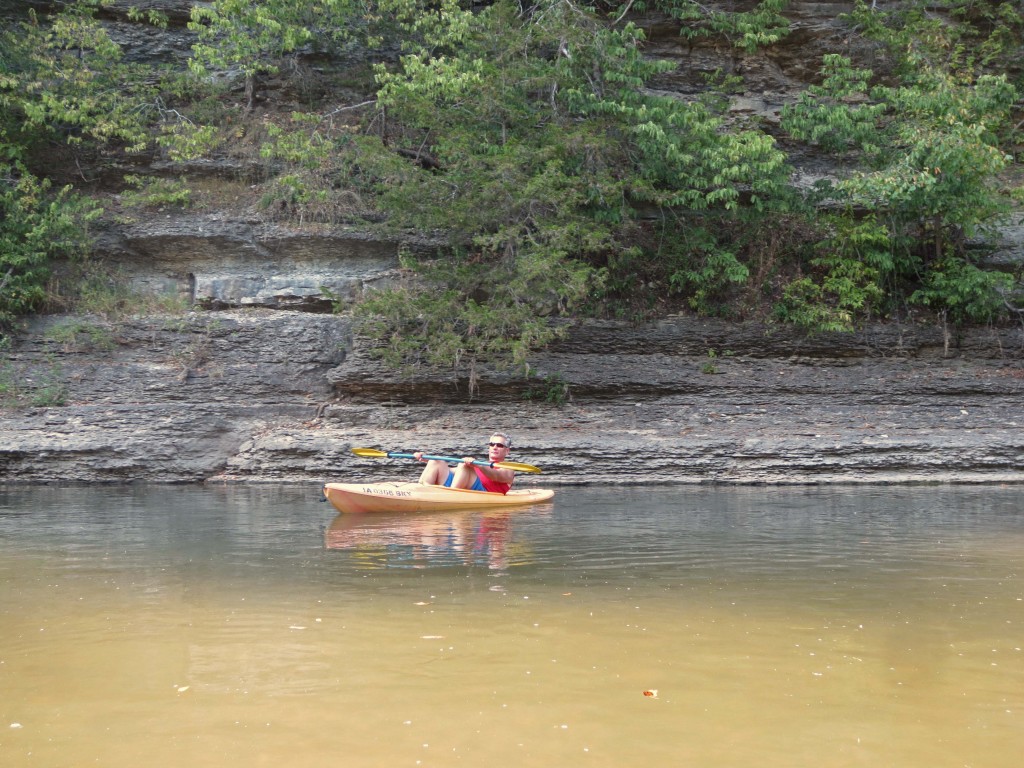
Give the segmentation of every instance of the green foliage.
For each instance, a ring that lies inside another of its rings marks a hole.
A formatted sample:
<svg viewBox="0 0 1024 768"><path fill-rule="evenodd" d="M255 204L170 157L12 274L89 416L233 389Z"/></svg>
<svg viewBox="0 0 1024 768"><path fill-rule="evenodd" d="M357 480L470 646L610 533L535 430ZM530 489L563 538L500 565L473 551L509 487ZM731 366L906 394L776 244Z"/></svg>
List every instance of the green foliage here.
<svg viewBox="0 0 1024 768"><path fill-rule="evenodd" d="M15 316L25 314L39 308L46 298L46 285L50 275L50 263L54 258L80 256L89 246L87 224L99 215L99 209L90 203L72 195L69 187L53 192L48 181L37 179L18 162L0 163L0 325L10 322Z"/></svg>
<svg viewBox="0 0 1024 768"><path fill-rule="evenodd" d="M552 307L544 305L545 297L554 295L553 285L587 281L587 273L573 274L571 262L551 264L537 270L515 270L512 263L488 263L480 259L459 258L415 265L421 276L395 289L373 292L354 308L361 332L379 342L378 353L395 368L433 367L466 373L471 393L475 392L478 375L482 364L524 366L529 352L560 337L564 332L546 321ZM408 257L402 260L409 266L413 264ZM452 282L464 290L450 288Z"/></svg>
<svg viewBox="0 0 1024 768"><path fill-rule="evenodd" d="M927 234L940 252L944 243L960 236L970 237L1008 208L996 182L1012 158L999 145L996 132L1008 123L1018 94L1004 76L981 76L969 86L962 86L937 73L918 86L876 89L878 94L898 117L888 131L892 149L883 168L851 178L840 187L854 203L882 200L905 222L926 220Z"/></svg>
<svg viewBox="0 0 1024 768"><path fill-rule="evenodd" d="M792 281L785 287L784 296L775 306L775 315L778 320L800 326L814 332L843 332L851 330L853 317L847 309L836 307L822 286L809 277L801 277Z"/></svg>
<svg viewBox="0 0 1024 768"><path fill-rule="evenodd" d="M744 284L749 277L749 269L730 251L715 247L704 253L694 254L691 262L688 266L673 273L669 278L669 284L672 289L689 296L688 301L691 308L708 315L721 314L729 304L724 299L730 286Z"/></svg>
<svg viewBox="0 0 1024 768"><path fill-rule="evenodd" d="M139 314L156 314L180 317L191 308L191 297L181 293L158 293L137 290L127 276L98 260L87 257L61 261L48 287L47 307L66 312L90 316L95 319L83 325L76 333L82 339L89 338L97 345L99 337L91 331L82 335L87 326L95 326L107 329L116 327L117 321ZM68 325L73 327L74 323L61 323L57 327ZM58 334L71 331L55 331Z"/></svg>
<svg viewBox="0 0 1024 768"><path fill-rule="evenodd" d="M267 125L266 137L260 148L260 155L266 161L279 164L294 171L281 174L270 182L261 202L265 208L273 208L302 224L308 221L331 223L343 220L362 206L347 190L338 193L335 179L339 171L336 155L338 149L337 134L321 115L295 112L287 125Z"/></svg>
<svg viewBox="0 0 1024 768"><path fill-rule="evenodd" d="M825 189L824 195L849 212L839 228L853 237L851 250L833 244L812 264L817 276L801 278L791 285L779 313L803 323L848 329L856 319L879 308L885 295L891 305L902 299L934 308L958 323L994 317L1003 303L999 295L1009 275L982 273L968 261L966 242L995 226L1010 209L1013 201L1000 178L1012 162L1013 113L1021 92L1005 74L991 74L985 68L1014 54L1005 41L1020 38L1020 14L981 14L990 33L995 28L1002 43L980 42L981 30L970 23L952 24L927 11L922 3L908 3L889 13L859 4L853 16L869 36L887 45L900 78L895 84L878 85L872 71L854 68L847 58L835 55L824 57L821 86L810 87L797 103L783 112L783 127L795 138L816 144L821 150L841 154L857 168ZM952 0L945 5L955 16L968 16L973 5ZM869 238L876 245L863 252L858 236L873 232ZM854 211L871 213L865 229L858 224Z"/></svg>
<svg viewBox="0 0 1024 768"><path fill-rule="evenodd" d="M96 350L109 350L115 347L115 339L109 328L95 323L78 320L69 320L57 324L49 328L45 335L46 339L60 345L65 352L79 351L83 349Z"/></svg>
<svg viewBox="0 0 1024 768"><path fill-rule="evenodd" d="M157 28L164 29L168 27L169 20L166 13L157 9L147 9L133 6L127 9L127 15L130 20L136 22L142 22Z"/></svg>
<svg viewBox="0 0 1024 768"><path fill-rule="evenodd" d="M541 375L535 371L530 371L529 376L530 383L523 395L523 400L544 402L553 405L560 406L564 405L571 400L570 386L563 376L557 373Z"/></svg>
<svg viewBox="0 0 1024 768"><path fill-rule="evenodd" d="M814 328L850 329L863 319L920 306L958 323L997 320L1013 277L981 269L968 255L1022 193L1010 180L1019 148L1024 29L1021 4L996 0L911 0L897 4L856 3L847 32L874 40L876 72L840 54L824 56L819 80L782 113L785 137L833 155L850 173L796 201L784 153L756 121L730 112L729 98L748 89L740 71L708 74L703 93L685 99L658 89L676 65L652 58L641 29L626 20L627 11L659 11L674 19L685 39L710 38L733 45L737 57L774 44L789 32L785 0L744 3L739 11L683 0L648 0L595 7L557 0L533 3L400 0L221 0L195 5L190 26L196 37L190 80L128 63L97 17L110 0L75 0L42 21L31 14L0 36L0 312L7 318L41 307L53 258L82 252L90 210L77 204L69 190L48 190L41 168L56 145L80 158L156 147L173 161L227 155L246 167L246 184L262 184L264 215L294 224L345 222L374 210L388 227L448 238L438 259L413 264L398 288L369 294L359 313L385 356L397 364L426 364L468 371L471 384L482 364L524 363L530 351L554 338L550 317L593 312L640 319L668 308L720 314L754 313L775 301L776 316ZM381 46L373 85L322 81L302 93L305 112L253 114L259 81L268 74L293 86L308 54L330 59L357 45ZM124 203L144 207L189 205L189 181L128 179ZM142 300L111 287L100 269L94 272L77 299L123 313ZM128 18L163 27L166 15L137 6ZM232 92L239 78L246 83L244 105ZM327 98L314 106L309 96L322 84Z"/></svg>
<svg viewBox="0 0 1024 768"><path fill-rule="evenodd" d="M291 113L291 126L285 127L272 124L267 126L267 139L261 147L261 156L269 160L278 160L296 166L312 170L322 166L330 159L334 147L329 137L319 129L322 117L314 114Z"/></svg>
<svg viewBox="0 0 1024 768"><path fill-rule="evenodd" d="M411 45L398 70L378 67L379 101L390 119L388 143L405 145L421 164L398 164L376 154L376 162L359 162L378 182L377 190L396 223L451 233L454 252L473 264L453 264L447 271L448 284L455 292L444 305L458 304L458 296L486 303L496 329L503 325L502 317L535 316L537 301L545 312L571 312L592 301L601 285L626 281L638 259L646 259L641 210L664 209L662 242L669 242L689 227L688 212L725 211L739 207L741 193L756 207L779 191L785 176L783 157L770 137L753 131L730 132L706 102L689 103L643 91L646 81L672 67L642 55L643 34L635 25L607 29L592 15L564 2L545 2L526 17L511 3L499 2L474 14L444 5L429 30L446 54L424 45ZM743 270L727 252L713 250L689 279L706 287L736 280ZM430 346L429 337L407 338L419 323L401 335L413 351ZM515 322L510 327L526 330L523 338L540 339L531 323ZM410 23L413 40L424 28Z"/></svg>
<svg viewBox="0 0 1024 768"><path fill-rule="evenodd" d="M5 71L0 77L0 137L5 137L16 146L27 147L45 136L74 144L85 140L122 143L130 151L141 151L149 142L148 123L158 107L159 81L148 68L124 62L120 47L111 40L105 29L95 18L97 9L110 4L108 0L79 0L64 6L44 25L31 14L29 20L3 32L0 43Z"/></svg>
<svg viewBox="0 0 1024 768"><path fill-rule="evenodd" d="M944 318L959 326L969 322L990 322L1006 312L1006 301L1004 297L1009 294L1014 284L1012 275L999 272L986 271L965 260L947 257L939 261L926 275L922 286L909 298L912 302L935 309Z"/></svg>
<svg viewBox="0 0 1024 768"><path fill-rule="evenodd" d="M65 300L74 311L107 319L114 319L124 317L136 309L141 303L126 281L120 277L107 271L97 264L85 263L74 275L71 288L66 291Z"/></svg>
<svg viewBox="0 0 1024 768"><path fill-rule="evenodd" d="M186 208L192 205L192 192L185 178L174 179L142 177L137 175L128 175L123 180L134 189L129 189L122 193L121 199L123 204L130 207L151 208L159 208L165 206Z"/></svg>
<svg viewBox="0 0 1024 768"><path fill-rule="evenodd" d="M15 403L17 395L17 372L8 355L11 345L10 336L0 335L0 408L6 407Z"/></svg>
<svg viewBox="0 0 1024 768"><path fill-rule="evenodd" d="M889 49L898 73L905 79L913 80L919 71L940 70L972 77L983 71L995 72L1014 70L1021 60L1021 47L1024 42L1024 8L1012 0L918 0L885 6L856 0L850 20L864 37L881 42Z"/></svg>
<svg viewBox="0 0 1024 768"><path fill-rule="evenodd" d="M59 366L55 366L37 388L31 394L28 403L31 407L57 407L67 405L68 388L62 377Z"/></svg>
<svg viewBox="0 0 1024 768"><path fill-rule="evenodd" d="M202 78L216 71L239 71L245 79L247 107L251 107L255 96L255 82L259 75L278 72L283 59L308 46L323 48L340 45L350 38L360 17L361 5L358 0L261 0L255 3L248 0L213 0L213 2L193 5L189 28L198 34L190 64L192 70Z"/></svg>
<svg viewBox="0 0 1024 768"><path fill-rule="evenodd" d="M285 174L274 180L270 188L265 194L262 203L265 207L275 204L290 206L306 207L318 197L318 190L311 189L307 182L307 178L299 174Z"/></svg>
<svg viewBox="0 0 1024 768"><path fill-rule="evenodd" d="M630 200L643 201L667 207L700 210L712 208L735 209L744 186L750 190L753 204L759 204L763 196L778 192L785 159L770 136L755 131L723 131L723 120L701 102L683 102L674 98L649 95L640 90L649 78L665 70L665 63L646 60L641 53L643 34L629 23L621 30L610 30L597 34L587 57L577 57L569 72L574 78L565 89L565 101L572 114L587 118L595 128L616 139L616 148L629 154L624 158L610 157L633 172L624 189ZM603 69L603 82L596 84L587 72L594 65Z"/></svg>
<svg viewBox="0 0 1024 768"><path fill-rule="evenodd" d="M74 148L89 146L116 146L130 152L143 150L150 142L150 122L159 112L162 74L145 67L124 62L120 48L111 39L96 17L97 11L110 3L105 0L81 0L62 5L43 23L29 10L25 19L0 32L0 263L0 322L39 309L47 298L47 285L53 261L82 256L89 248L88 224L100 215L99 207L74 194L69 186L57 189L34 167L46 165L54 143ZM154 23L163 23L159 13L149 19Z"/></svg>
<svg viewBox="0 0 1024 768"><path fill-rule="evenodd" d="M735 47L749 53L778 42L789 33L789 22L781 13L789 4L789 0L763 0L748 11L725 11L712 8L708 5L691 0L654 0L648 4L634 3L633 7L639 10L645 5L649 5L682 22L681 35L689 40L704 37L723 37Z"/></svg>
<svg viewBox="0 0 1024 768"><path fill-rule="evenodd" d="M24 406L39 407L62 406L67 402L68 389L59 365L50 359L47 368L37 368L31 372L23 365L12 362L6 354L10 348L10 341L8 337L0 337L0 408L8 408Z"/></svg>
<svg viewBox="0 0 1024 768"><path fill-rule="evenodd" d="M868 156L876 155L880 151L878 129L886 108L885 103L869 103L865 97L873 74L871 70L854 68L848 58L838 54L826 54L823 59L820 85L811 85L801 94L795 104L784 106L782 113L783 125L794 138L816 144L826 151L839 152L850 149L858 150Z"/></svg>
<svg viewBox="0 0 1024 768"><path fill-rule="evenodd" d="M344 297L334 292L329 286L321 285L319 289L321 296L329 302L331 307L332 314L340 314L346 310L346 302Z"/></svg>
<svg viewBox="0 0 1024 768"><path fill-rule="evenodd" d="M816 331L852 331L857 319L877 314L890 293L886 287L898 283L897 262L893 255L893 244L887 229L870 216L860 220L837 216L832 220L833 233L817 246L819 255L809 261L813 274L796 278L786 286L783 297L775 307L776 318Z"/></svg>
<svg viewBox="0 0 1024 768"><path fill-rule="evenodd" d="M715 362L718 357L718 352L714 349L708 349L707 354L708 360L702 364L701 369L702 373L710 375L713 374L717 374L719 371L718 367Z"/></svg>
<svg viewBox="0 0 1024 768"><path fill-rule="evenodd" d="M164 123L156 142L167 151L172 160L181 161L194 160L205 156L217 147L221 142L218 128L213 125L200 125L185 118Z"/></svg>
<svg viewBox="0 0 1024 768"><path fill-rule="evenodd" d="M66 270L69 274L69 286L65 289L61 298L71 311L102 318L106 321L115 321L140 313L153 313L175 315L183 315L191 306L191 298L178 294L159 294L139 291L133 288L129 279L116 270L109 269L102 264L88 259L76 263Z"/></svg>
<svg viewBox="0 0 1024 768"><path fill-rule="evenodd" d="M238 68L247 78L262 72L275 72L278 68L277 62L285 55L293 52L313 39L313 31L303 22L309 3L251 2L244 0L216 0L212 3L192 6L189 28L198 34L198 41L193 47L194 56L190 64L198 75L207 75L207 68L224 69Z"/></svg>
<svg viewBox="0 0 1024 768"><path fill-rule="evenodd" d="M319 177L308 173L285 174L273 180L260 202L264 208L275 207L279 210L286 212L297 220L300 225L308 221L331 221L330 217L325 218L317 215L319 211L329 209L330 194L328 190L318 187Z"/></svg>

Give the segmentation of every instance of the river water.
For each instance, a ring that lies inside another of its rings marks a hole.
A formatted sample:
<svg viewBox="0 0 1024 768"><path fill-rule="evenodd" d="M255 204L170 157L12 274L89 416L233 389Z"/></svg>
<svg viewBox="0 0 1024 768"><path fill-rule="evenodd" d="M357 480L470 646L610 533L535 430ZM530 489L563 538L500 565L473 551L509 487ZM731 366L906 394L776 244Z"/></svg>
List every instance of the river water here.
<svg viewBox="0 0 1024 768"><path fill-rule="evenodd" d="M136 768L152 764L193 768L247 766L669 766L785 768L863 766L1017 768L1024 754L1024 487L932 487L560 489L551 504L514 512L338 518L313 487L158 487L0 488L0 766Z"/></svg>

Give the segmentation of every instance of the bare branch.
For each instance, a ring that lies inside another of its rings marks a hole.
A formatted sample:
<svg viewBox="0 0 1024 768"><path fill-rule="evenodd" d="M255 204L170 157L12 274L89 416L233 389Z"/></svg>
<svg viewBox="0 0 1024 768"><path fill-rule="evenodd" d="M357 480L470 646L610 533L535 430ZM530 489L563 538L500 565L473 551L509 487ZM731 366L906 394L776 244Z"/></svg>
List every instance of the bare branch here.
<svg viewBox="0 0 1024 768"><path fill-rule="evenodd" d="M626 6L618 18L613 22L613 26L619 24L632 7L634 0L629 0Z"/></svg>
<svg viewBox="0 0 1024 768"><path fill-rule="evenodd" d="M327 119L339 113L364 107L375 104L377 103L375 99L362 102L357 104L339 107L328 113L323 116L323 119Z"/></svg>

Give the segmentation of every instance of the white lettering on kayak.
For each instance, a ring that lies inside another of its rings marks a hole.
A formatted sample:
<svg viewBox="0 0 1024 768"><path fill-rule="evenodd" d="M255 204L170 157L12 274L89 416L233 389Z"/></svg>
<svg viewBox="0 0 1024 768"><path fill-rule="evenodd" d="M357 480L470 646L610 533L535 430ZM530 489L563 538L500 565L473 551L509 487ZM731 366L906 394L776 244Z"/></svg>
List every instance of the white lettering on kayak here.
<svg viewBox="0 0 1024 768"><path fill-rule="evenodd" d="M372 487L364 487L363 493L373 495L393 497L411 497L413 494L409 491L376 488Z"/></svg>

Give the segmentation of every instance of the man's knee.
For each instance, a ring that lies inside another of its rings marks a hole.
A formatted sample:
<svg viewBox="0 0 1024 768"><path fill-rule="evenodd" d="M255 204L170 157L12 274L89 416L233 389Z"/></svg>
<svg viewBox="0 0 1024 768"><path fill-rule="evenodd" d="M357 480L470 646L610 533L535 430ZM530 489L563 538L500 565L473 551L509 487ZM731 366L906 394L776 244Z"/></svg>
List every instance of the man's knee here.
<svg viewBox="0 0 1024 768"><path fill-rule="evenodd" d="M455 470L452 486L465 489L471 487L476 478L476 472L471 468L464 464L460 464Z"/></svg>
<svg viewBox="0 0 1024 768"><path fill-rule="evenodd" d="M426 464L420 478L420 483L443 485L447 479L449 472L447 463L439 460L429 460Z"/></svg>

